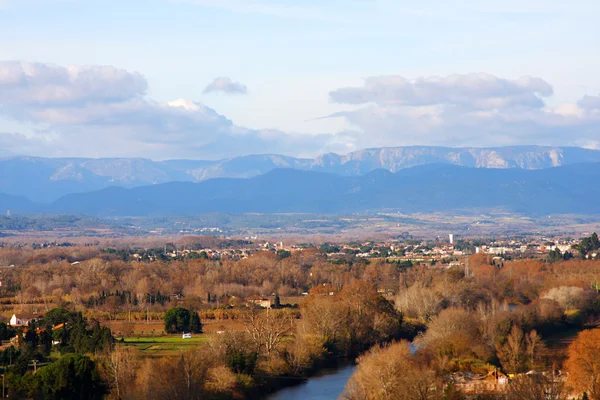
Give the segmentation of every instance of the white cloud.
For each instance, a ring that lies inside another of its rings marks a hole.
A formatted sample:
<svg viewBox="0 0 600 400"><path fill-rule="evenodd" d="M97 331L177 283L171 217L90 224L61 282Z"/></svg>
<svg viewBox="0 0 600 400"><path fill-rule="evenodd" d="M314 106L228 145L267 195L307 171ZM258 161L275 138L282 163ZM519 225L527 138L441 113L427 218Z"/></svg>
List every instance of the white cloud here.
<svg viewBox="0 0 600 400"><path fill-rule="evenodd" d="M414 106L445 104L468 106L479 109L504 108L512 106L543 107L543 102L540 97L550 96L553 91L551 86L540 78L524 77L517 80L509 80L498 78L490 74L478 73L479 74L453 75L445 77L431 77L409 80L400 76L384 76L367 78L363 87L353 88L342 88L331 92L330 97L334 102L352 104L362 104L372 102L381 105L393 104L397 105Z"/></svg>
<svg viewBox="0 0 600 400"><path fill-rule="evenodd" d="M0 120L0 129L14 133L0 133L0 155L12 154L95 157L132 156L158 159L175 158L221 158L254 153L276 153L299 156L313 156L325 152L346 152L368 147L412 145L479 146L526 144L598 146L598 132L600 128L600 97L587 95L577 104L561 104L551 109L543 100L552 94L552 87L542 79L531 77L509 80L486 74L456 75L410 80L400 76L368 77L363 86L341 88L331 92L331 100L348 109L329 116L344 118L353 128L340 133L311 135L271 130L249 129L241 127L202 103L187 99L159 102L147 97L148 84L141 74L107 66L65 67L40 63L0 62L0 117L22 125L22 131Z"/></svg>
<svg viewBox="0 0 600 400"><path fill-rule="evenodd" d="M596 138L600 123L600 114L593 111L600 107L600 98L586 96L577 104L562 104L552 109L545 104L544 99L553 93L552 85L539 78L531 77L509 80L479 73L441 77L427 77L410 80L400 76L367 77L363 86L342 88L332 91L329 98L336 103L365 106L358 109L334 114L330 117L343 117L359 129L357 145L363 147L429 144L451 146L477 146L529 144L570 145L588 146Z"/></svg>
<svg viewBox="0 0 600 400"><path fill-rule="evenodd" d="M241 154L270 152L287 154L316 153L327 149L329 135L290 135L280 131L251 130L236 126L228 119L201 103L183 99L162 103L146 97L147 83L139 73L103 66L75 66L65 67L40 63L2 62L0 66L0 117L20 121L24 126L33 124L35 128L28 135L0 133L0 144L6 153L53 156L136 156L160 159L185 157L196 158L218 158Z"/></svg>
<svg viewBox="0 0 600 400"><path fill-rule="evenodd" d="M132 73L109 66L77 66L63 67L50 64L19 62L0 62L0 102L23 106L44 106L51 105L60 106L84 102L110 102L128 99L137 96L143 96L147 89L147 81L138 73Z"/></svg>
<svg viewBox="0 0 600 400"><path fill-rule="evenodd" d="M217 77L208 85L206 87L203 92L204 94L216 92L222 92L228 94L247 94L247 88L244 84L237 82L232 81L229 77Z"/></svg>

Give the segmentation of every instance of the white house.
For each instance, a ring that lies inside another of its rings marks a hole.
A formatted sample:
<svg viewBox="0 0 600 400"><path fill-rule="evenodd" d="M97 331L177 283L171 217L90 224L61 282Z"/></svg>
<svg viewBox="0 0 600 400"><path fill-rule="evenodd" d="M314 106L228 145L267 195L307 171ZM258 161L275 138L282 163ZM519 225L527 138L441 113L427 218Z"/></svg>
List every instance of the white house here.
<svg viewBox="0 0 600 400"><path fill-rule="evenodd" d="M29 315L21 314L19 315L13 314L9 322L9 325L14 326L27 326L30 322L39 320L43 317L40 315Z"/></svg>

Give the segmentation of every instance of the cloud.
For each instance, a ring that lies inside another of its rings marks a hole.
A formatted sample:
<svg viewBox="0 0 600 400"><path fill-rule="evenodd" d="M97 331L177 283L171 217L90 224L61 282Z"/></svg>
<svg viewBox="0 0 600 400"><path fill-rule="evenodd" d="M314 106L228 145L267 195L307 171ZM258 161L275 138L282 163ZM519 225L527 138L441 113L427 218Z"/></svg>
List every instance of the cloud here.
<svg viewBox="0 0 600 400"><path fill-rule="evenodd" d="M500 108L519 106L541 108L544 104L541 98L552 95L553 91L551 86L541 78L525 77L515 80L509 80L498 78L490 74L478 73L479 74L452 75L445 77L431 77L409 80L400 76L384 76L367 78L363 87L353 88L341 88L330 93L331 100L338 103L355 104L375 103L381 105L425 106L430 105L460 105L479 109Z"/></svg>
<svg viewBox="0 0 600 400"><path fill-rule="evenodd" d="M233 81L227 77L217 77L204 89L203 93L206 94L216 92L222 92L228 94L247 94L247 87L243 84Z"/></svg>
<svg viewBox="0 0 600 400"><path fill-rule="evenodd" d="M399 76L368 77L362 86L338 88L330 93L331 100L349 109L326 117L345 118L353 128L344 132L316 135L244 128L202 103L188 99L160 102L148 97L148 83L141 74L107 66L62 66L40 63L0 62L0 129L9 133L0 133L0 155L17 154L44 156L112 157L124 156L160 159L176 158L213 159L260 153L275 153L305 157L327 152L346 152L368 147L415 145L465 146L495 146L525 144L599 146L600 116L600 96L585 96L577 104L546 105L545 99L553 94L551 84L539 78L502 79L485 73L421 78L412 80ZM225 84L213 85L223 91L232 82L226 79Z"/></svg>
<svg viewBox="0 0 600 400"><path fill-rule="evenodd" d="M145 95L148 86L146 80L138 73L132 73L109 66L79 66L63 67L50 64L19 62L0 62L0 102L21 106L65 106L87 102L112 102Z"/></svg>
<svg viewBox="0 0 600 400"><path fill-rule="evenodd" d="M597 141L597 133L600 126L600 115L593 111L600 108L600 97L585 96L578 104L561 104L553 108L547 106L544 99L553 94L552 86L541 78L525 77L514 80L500 78L489 74L479 73L439 77L424 77L413 80L400 76L379 76L366 78L363 86L340 88L329 93L332 102L360 107L328 116L344 118L356 127L356 146L365 147L430 144L448 146L494 146L526 144L571 145L589 146Z"/></svg>
<svg viewBox="0 0 600 400"><path fill-rule="evenodd" d="M589 110L599 110L600 112L600 96L592 96L586 95L578 102L578 106L584 109Z"/></svg>
<svg viewBox="0 0 600 400"><path fill-rule="evenodd" d="M28 127L26 135L0 133L0 145L4 147L4 153L51 156L133 156L159 159L172 158L220 158L250 153L276 152L287 154L309 153L313 154L327 149L329 135L293 135L279 131L252 130L237 126L231 121L204 104L185 99L162 103L147 97L148 84L140 74L106 66L72 66L66 67L40 63L0 62L0 116ZM219 86L219 90L232 91L231 85Z"/></svg>

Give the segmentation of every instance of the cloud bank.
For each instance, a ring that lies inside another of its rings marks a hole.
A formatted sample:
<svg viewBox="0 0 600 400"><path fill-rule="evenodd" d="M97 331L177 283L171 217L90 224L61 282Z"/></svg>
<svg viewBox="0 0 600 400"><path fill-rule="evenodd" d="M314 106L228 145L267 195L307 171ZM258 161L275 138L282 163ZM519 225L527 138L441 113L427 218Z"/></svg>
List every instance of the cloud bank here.
<svg viewBox="0 0 600 400"><path fill-rule="evenodd" d="M483 73L409 79L401 76L379 76L366 78L362 86L340 88L330 92L330 101L348 106L348 110L327 116L346 119L355 128L349 131L315 135L243 128L204 104L187 99L159 102L147 96L149 85L143 75L110 66L59 66L50 64L9 61L0 64L0 156L13 155L104 157L128 156L158 159L177 158L221 158L260 153L273 153L297 156L312 156L326 152L346 152L368 147L414 145L467 146L494 146L526 144L582 146L600 148L600 96L585 96L577 103L549 107L545 101L554 93L551 84L538 77L506 79ZM207 88L207 92L243 93L246 87L227 78L217 78ZM25 128L21 131L12 127L15 123Z"/></svg>
<svg viewBox="0 0 600 400"><path fill-rule="evenodd" d="M206 94L216 92L222 92L228 94L247 94L247 87L241 83L232 81L229 77L217 77L204 89L203 93Z"/></svg>
<svg viewBox="0 0 600 400"><path fill-rule="evenodd" d="M134 156L158 159L173 158L222 158L245 153L262 153L266 150L286 154L299 152L314 153L325 149L329 135L290 135L281 131L247 129L236 125L224 116L203 104L184 99L161 103L147 97L148 84L141 74L104 66L73 66L65 67L42 63L0 62L0 117L35 125L36 129L26 134L0 133L0 142L5 148L4 153L52 156ZM232 90L221 86L221 90Z"/></svg>
<svg viewBox="0 0 600 400"><path fill-rule="evenodd" d="M413 80L400 76L379 76L366 78L363 86L341 88L330 92L330 99L334 103L363 106L351 111L336 113L330 117L344 117L358 129L357 146L417 145L424 144L451 146L483 146L529 144L558 145L571 145L593 147L599 145L600 111L600 97L586 96L576 104L563 104L551 109L544 100L553 94L553 87L541 78L527 77L510 80L483 73L439 77L423 77Z"/></svg>

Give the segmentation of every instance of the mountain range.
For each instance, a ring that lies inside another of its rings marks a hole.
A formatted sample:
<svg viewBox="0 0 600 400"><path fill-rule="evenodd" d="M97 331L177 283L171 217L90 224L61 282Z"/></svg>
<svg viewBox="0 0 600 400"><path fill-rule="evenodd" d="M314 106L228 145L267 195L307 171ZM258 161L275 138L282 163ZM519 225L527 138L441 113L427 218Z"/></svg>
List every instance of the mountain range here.
<svg viewBox="0 0 600 400"><path fill-rule="evenodd" d="M491 148L456 148L420 146L366 149L345 155L325 154L313 159L291 157L279 155L252 155L212 161L206 160L177 160L157 161L135 158L105 158L101 159L65 158L15 157L0 159L0 192L5 194L0 200L0 209L14 203L27 202L21 196L38 203L51 203L64 196L75 193L84 193L112 187L131 188L175 182L201 182L217 178L246 178L257 177L277 169L287 169L334 174L343 177L359 177L379 169L395 173L411 167L432 164L446 164L474 168L514 169L533 170L582 163L600 162L600 151L573 147L518 146Z"/></svg>
<svg viewBox="0 0 600 400"><path fill-rule="evenodd" d="M11 196L0 197L0 202L17 203L14 211L34 213L79 214L98 216L146 216L187 215L213 212L234 213L344 213L381 211L386 210L407 213L488 210L492 209L532 215L561 214L600 214L600 163L580 163L576 164L534 170L514 168L477 168L443 164L429 164L400 170L394 173L387 170L378 169L359 176L345 176L330 173L289 169L275 169L265 174L250 178L219 178L196 182L172 182L132 188L112 187L90 192L66 195L50 204L19 203L19 199ZM6 207L0 203L0 210Z"/></svg>

